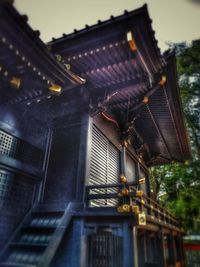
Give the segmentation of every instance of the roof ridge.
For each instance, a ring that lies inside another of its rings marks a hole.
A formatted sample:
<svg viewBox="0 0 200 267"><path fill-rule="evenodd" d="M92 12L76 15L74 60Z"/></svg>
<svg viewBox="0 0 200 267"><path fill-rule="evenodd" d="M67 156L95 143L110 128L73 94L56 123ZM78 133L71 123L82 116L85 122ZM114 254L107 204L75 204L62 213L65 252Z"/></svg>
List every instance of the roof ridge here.
<svg viewBox="0 0 200 267"><path fill-rule="evenodd" d="M151 24L152 21L149 15L148 11L147 4L145 4L140 7L136 9L130 11L124 10L124 13L117 16L115 16L111 15L110 18L103 21L99 20L98 19L96 24L89 25L87 23L84 28L80 29L81 30L74 29L74 31L67 34L65 33L60 37L56 38L52 37L52 40L46 43L49 44L57 42L62 41L66 38L66 39L77 34L81 34L89 30L93 30L97 27L106 25L112 21L119 21L125 17L123 16L127 16L136 15L137 13L146 12L148 18Z"/></svg>

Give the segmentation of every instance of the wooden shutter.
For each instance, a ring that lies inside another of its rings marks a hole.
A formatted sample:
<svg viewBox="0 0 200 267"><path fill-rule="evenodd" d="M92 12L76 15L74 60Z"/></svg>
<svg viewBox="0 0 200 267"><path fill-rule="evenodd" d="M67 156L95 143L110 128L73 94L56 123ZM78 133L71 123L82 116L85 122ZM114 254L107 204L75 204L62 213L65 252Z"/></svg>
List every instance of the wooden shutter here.
<svg viewBox="0 0 200 267"><path fill-rule="evenodd" d="M94 185L118 183L120 174L120 152L98 128L94 124L92 130L91 151L90 166L89 181L89 185ZM113 199L109 200L95 200L91 201L91 206L117 206L117 201ZM95 189L92 193L100 194L111 193L115 193L117 189Z"/></svg>

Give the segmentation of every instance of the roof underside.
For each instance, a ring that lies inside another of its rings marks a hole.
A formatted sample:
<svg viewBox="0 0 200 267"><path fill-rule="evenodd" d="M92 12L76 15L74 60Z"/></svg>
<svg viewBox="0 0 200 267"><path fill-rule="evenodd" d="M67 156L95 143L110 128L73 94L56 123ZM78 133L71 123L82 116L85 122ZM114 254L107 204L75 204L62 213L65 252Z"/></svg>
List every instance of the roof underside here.
<svg viewBox="0 0 200 267"><path fill-rule="evenodd" d="M135 149L138 154L142 156L146 163L150 166L173 161L184 161L190 155L180 102L176 79L176 70L174 54L162 57L158 48L146 6L131 12L127 12L123 15L98 24L58 39L48 44L51 48L50 52L27 23L24 16L20 16L14 8L5 0L0 0L1 7L0 28L0 104L10 107L18 105L18 109L33 104L33 113L37 111L36 105L41 104L38 108L38 114L44 108L42 113L47 120L52 112L46 112L48 109L46 103L51 96L49 92L49 86L55 83L68 90L84 83L82 78L87 81L81 90L85 90L86 94L84 98L91 110L92 115L103 112L107 116L112 116L123 133ZM71 100L71 110L76 96L77 90L61 95L58 99L54 98L50 105L55 112L54 117L59 116L61 108L63 113L66 109L62 109L62 104ZM20 81L20 90L12 89L10 81L14 78ZM164 74L167 78L167 82L163 87L158 83ZM78 99L75 104L81 106ZM144 103L145 96L149 101ZM56 58L60 59L59 63Z"/></svg>
<svg viewBox="0 0 200 267"><path fill-rule="evenodd" d="M165 58L161 56L151 27L151 23L146 6L137 10L98 24L53 41L49 43L54 54L58 54L62 57L63 62L70 65L72 70L80 75L87 80L86 86L90 93L91 98L90 103L94 110L94 114L102 111L115 118L121 129L126 135L138 153L142 155L148 165L156 165L174 161L185 161L190 155L179 95L176 79L176 69L174 56L173 52ZM136 45L136 50L131 49L130 40L127 39L127 33L133 33L133 40ZM163 74L167 77L167 82L163 85L158 84ZM144 103L144 96L148 96L148 102Z"/></svg>
<svg viewBox="0 0 200 267"><path fill-rule="evenodd" d="M21 16L9 2L10 1L2 0L0 2L0 88L1 86L0 95L0 105L6 105L18 104L23 103L28 104L34 101L40 101L49 97L49 88L52 84L56 84L65 89L70 89L82 83L79 77L70 72L62 65L54 57L48 50L46 45L38 38L38 31L33 31L27 23L27 16ZM20 90L13 89L10 82L14 79L19 86L20 82Z"/></svg>

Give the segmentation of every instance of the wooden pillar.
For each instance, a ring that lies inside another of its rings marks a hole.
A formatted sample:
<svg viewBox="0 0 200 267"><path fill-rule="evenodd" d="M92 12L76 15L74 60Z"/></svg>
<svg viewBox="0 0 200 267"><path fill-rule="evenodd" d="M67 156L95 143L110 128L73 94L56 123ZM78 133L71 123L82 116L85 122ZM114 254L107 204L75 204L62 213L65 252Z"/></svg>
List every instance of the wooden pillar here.
<svg viewBox="0 0 200 267"><path fill-rule="evenodd" d="M128 221L124 221L123 224L123 252L122 250L123 256L123 267L133 267L134 256L135 256L132 251L133 251L133 245L131 233L132 230L130 226ZM118 255L120 252L119 250Z"/></svg>
<svg viewBox="0 0 200 267"><path fill-rule="evenodd" d="M137 242L138 236L138 231L136 226L134 226L133 229L133 258L134 256L133 264L134 262L133 266L135 267L139 267L138 258L138 240Z"/></svg>
<svg viewBox="0 0 200 267"><path fill-rule="evenodd" d="M184 247L182 235L180 234L179 233L178 238L179 248L178 248L180 251L181 261L180 259L181 263L181 267L185 267L186 265L186 260Z"/></svg>
<svg viewBox="0 0 200 267"><path fill-rule="evenodd" d="M176 266L176 253L175 248L176 250L175 244L174 237L172 232L170 232L169 239L169 257L171 266L175 266L174 267Z"/></svg>
<svg viewBox="0 0 200 267"><path fill-rule="evenodd" d="M158 262L160 267L164 267L168 266L166 264L165 255L164 240L164 235L162 227L160 230L160 233L157 240L158 240L158 249L159 253L158 258L159 256Z"/></svg>
<svg viewBox="0 0 200 267"><path fill-rule="evenodd" d="M122 173L125 177L126 175L126 151L125 140L122 145L121 161L121 175Z"/></svg>

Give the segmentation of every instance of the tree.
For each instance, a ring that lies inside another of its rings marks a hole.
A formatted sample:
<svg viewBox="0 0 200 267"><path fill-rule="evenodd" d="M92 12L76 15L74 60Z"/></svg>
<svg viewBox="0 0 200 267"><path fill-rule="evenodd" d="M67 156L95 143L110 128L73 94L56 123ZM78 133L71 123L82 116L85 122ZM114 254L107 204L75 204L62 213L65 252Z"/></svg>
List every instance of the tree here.
<svg viewBox="0 0 200 267"><path fill-rule="evenodd" d="M177 67L179 78L179 83L183 107L191 142L192 160L184 164L178 163L157 167L153 167L151 170L151 181L154 194L158 196L161 202L176 216L180 218L183 223L184 228L189 232L198 232L200 229L200 196L199 198L200 190L200 40L196 40L189 46L185 43L171 45L176 51L177 63Z"/></svg>

